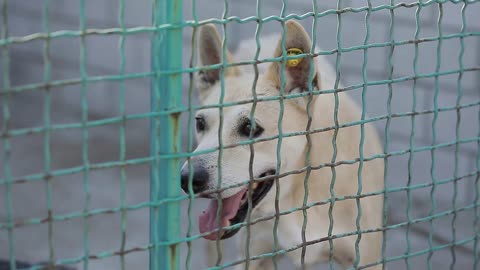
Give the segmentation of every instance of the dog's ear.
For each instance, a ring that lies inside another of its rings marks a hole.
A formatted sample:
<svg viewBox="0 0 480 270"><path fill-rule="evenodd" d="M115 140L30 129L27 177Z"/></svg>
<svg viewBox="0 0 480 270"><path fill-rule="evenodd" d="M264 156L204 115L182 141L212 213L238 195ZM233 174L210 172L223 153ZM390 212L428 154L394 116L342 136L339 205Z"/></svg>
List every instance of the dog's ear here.
<svg viewBox="0 0 480 270"><path fill-rule="evenodd" d="M305 58L287 60L285 67L284 73L286 85L283 91L287 94L293 92L304 92L309 90L309 83L312 83L312 89L320 89L320 80L317 68L316 60L310 56L303 57ZM293 55L306 53L310 53L312 48L312 43L310 37L303 27L298 22L292 21L288 21L285 25L286 29L285 44L285 48L284 48L288 55ZM280 90L281 85L281 68L283 64L282 62L275 62L270 65L266 75L269 80ZM283 55L282 44L282 38L280 38L274 53L273 57L280 57ZM313 67L313 77L309 79L310 73Z"/></svg>
<svg viewBox="0 0 480 270"><path fill-rule="evenodd" d="M222 63L223 50L220 36L216 29L215 25L211 24L207 24L200 27L199 30L198 41L200 66L205 66ZM198 75L198 82L197 84L200 90L205 90L220 80L220 69L210 69L208 70L200 71ZM230 76L236 76L240 74L238 67L228 67L225 71L225 77ZM226 49L227 63L232 63L233 59L229 51Z"/></svg>

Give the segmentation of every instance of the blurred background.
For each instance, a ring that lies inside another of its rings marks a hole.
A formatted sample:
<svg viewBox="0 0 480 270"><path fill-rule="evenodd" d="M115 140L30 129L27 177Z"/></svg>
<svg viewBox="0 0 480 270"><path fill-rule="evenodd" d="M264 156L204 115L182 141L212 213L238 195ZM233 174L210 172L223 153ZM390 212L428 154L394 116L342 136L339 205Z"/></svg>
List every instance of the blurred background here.
<svg viewBox="0 0 480 270"><path fill-rule="evenodd" d="M49 111L52 125L82 123L82 102L87 121L104 120L122 116L120 89L125 88L125 115L149 113L150 103L150 76L139 76L133 79L89 82L50 87L51 104L49 109L46 89L28 90L9 95L0 95L1 104L9 104L11 118L7 130L23 130L25 134L8 137L11 154L8 166L4 159L6 137L1 137L0 178L0 259L9 259L8 231L5 227L8 217L5 179L7 167L14 181L11 187L11 198L15 259L31 263L47 262L52 255L55 260L74 259L89 254L91 259L68 265L73 269L82 269L87 262L90 269L119 269L123 258L127 269L146 269L148 265L148 246L149 219L147 206L125 211L103 212L84 218L82 212L100 209L120 208L122 204L130 206L149 202L149 162L126 166L110 166L95 168L95 164L122 161L120 143L125 142L125 160L140 160L149 156L149 119L143 116L125 122L125 139L120 138L121 122L82 129L78 127L57 129L51 132L50 146L45 146L44 133L29 130L45 125L45 115ZM475 179L480 172L477 166L478 154L480 83L480 3L472 3L466 6L464 31L473 34L464 38L463 66L472 70L461 75L462 104L477 104L456 110L461 46L459 37L442 40L440 52L440 71L452 74L438 77L438 95L435 94L435 77L417 78L414 100L412 79L392 84L391 113L433 110L436 95L438 107L451 109L439 112L435 127L436 141L432 138L434 113L416 115L412 135L412 117L391 118L388 152L431 146L433 143L447 145L434 151L433 178L442 182L459 176L456 193L453 182L438 185L432 194L432 151L422 151L393 156L388 159L387 188L406 187L409 177L412 185L426 185L411 192L410 220L431 215L432 195L437 208L433 211L442 215L430 224L429 220L410 225L410 253L417 253L408 260L417 269L427 269L429 235L434 246L447 245L432 254L432 269L447 269L455 259L454 269L471 269L475 258L473 242L450 248L449 243L473 237L479 229L474 226ZM14 90L32 84L81 78L83 70L88 77L121 75L122 51L124 52L125 74L141 74L150 72L150 32L126 35L122 49L120 35L88 35L83 39L76 37L63 37L50 40L51 75L45 75L44 39L8 45L9 71L0 66L2 90L8 77ZM47 24L49 31L78 30L83 22L88 29L107 29L121 27L119 0L85 1L85 19L81 19L80 1L50 0L48 19L44 17L43 1L17 1L8 1L8 8L1 13L1 26L12 37L21 37L44 31ZM439 25L439 5L435 3L422 8L418 15L418 39L431 38L435 40L418 44L417 74L433 74L436 69L439 26L446 37L462 31L462 4L447 2L443 6L443 16ZM393 33L390 37L391 14L389 8L372 12L369 19L369 43L413 40L416 32L416 5L395 8ZM343 12L340 45L344 48L362 45L365 41L365 12ZM342 53L340 68L342 82L346 86L362 84L363 49ZM367 77L369 81L381 81L389 78L388 59L390 46L368 48ZM395 47L393 57L393 78L413 77L415 48L413 41ZM125 1L124 23L127 28L151 25L152 1ZM318 18L316 33L317 43L325 52L337 48L337 14L331 14ZM389 92L387 83L368 87L366 109L370 117L386 115ZM402 190L388 194L388 224L407 222L407 192ZM234 51L243 40L254 38L257 22L243 23L232 22L227 25L229 50ZM387 231L387 257L403 256L407 252L406 225ZM196 19L223 18L225 3L221 0L198 0L196 12ZM227 16L249 17L257 15L256 0L229 0ZM192 244L192 269L201 269L206 266L203 239ZM313 10L312 1L297 0L286 3L285 14L304 14ZM83 167L86 163L94 166L88 171L80 170L45 179L38 177L31 181L22 181L34 174ZM282 1L261 1L261 18L281 14ZM183 66L187 68L191 53L191 28L185 28L183 43L184 56ZM281 32L279 21L271 21L263 26L261 35ZM337 1L317 1L318 12L336 9ZM193 232L198 233L196 215L206 204L199 199L193 210ZM194 19L191 0L184 0L184 20ZM406 269L405 259L388 262L388 269ZM345 1L340 6L356 8L366 6L366 1ZM227 240L225 261L233 258L236 249ZM373 123L384 140L386 119ZM185 234L188 223L186 202L182 202L184 211L182 229ZM184 103L188 102L188 74L184 75ZM362 87L349 92L360 104ZM312 17L300 21L308 31L312 31ZM383 0L371 1L374 8L391 2ZM281 269L292 269L292 265L286 260L281 260ZM0 126L5 127L4 108L0 112ZM471 141L455 146L457 125L459 140ZM51 225L49 233L48 215L59 217ZM122 171L125 171L125 193L122 194ZM186 245L182 244L182 266L186 255ZM463 208L455 215L446 213L454 208ZM185 146L188 138L185 124L183 141ZM327 57L333 65L336 58L334 54ZM124 256L104 254L120 251ZM410 157L412 166L409 176L408 163ZM82 98L82 89L86 91L86 99ZM122 234L122 219L126 233ZM81 50L82 39L86 50Z"/></svg>

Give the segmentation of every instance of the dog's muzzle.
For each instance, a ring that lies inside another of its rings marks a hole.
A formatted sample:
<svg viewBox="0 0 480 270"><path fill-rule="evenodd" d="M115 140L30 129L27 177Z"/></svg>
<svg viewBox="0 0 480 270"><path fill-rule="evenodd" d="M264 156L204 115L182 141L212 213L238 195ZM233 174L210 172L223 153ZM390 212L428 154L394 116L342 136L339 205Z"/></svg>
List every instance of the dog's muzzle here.
<svg viewBox="0 0 480 270"><path fill-rule="evenodd" d="M246 187L230 197L218 199L214 194L201 196L211 199L208 207L199 217L199 228L201 233L206 233L228 226L234 225L243 222L248 214L249 204L248 196L251 195L251 210L257 206L270 190L274 182L274 178L269 178L251 184L251 191ZM209 189L208 183L209 179L209 175L207 171L200 166L194 166L194 171L191 177L187 165L182 169L181 176L181 185L184 192L189 193L189 186L190 176L192 182L191 187L194 194L203 193ZM203 237L209 240L216 240L219 235L221 239L226 239L231 237L239 231L240 227L233 229L221 230L220 233L213 232ZM273 169L260 174L258 178L263 178L275 175L276 171Z"/></svg>
<svg viewBox="0 0 480 270"><path fill-rule="evenodd" d="M192 190L194 194L196 194L204 191L208 189L209 174L207 170L202 166L194 165L193 170L194 172L192 176ZM189 185L190 173L187 165L182 169L181 174L181 187L185 193L189 194Z"/></svg>

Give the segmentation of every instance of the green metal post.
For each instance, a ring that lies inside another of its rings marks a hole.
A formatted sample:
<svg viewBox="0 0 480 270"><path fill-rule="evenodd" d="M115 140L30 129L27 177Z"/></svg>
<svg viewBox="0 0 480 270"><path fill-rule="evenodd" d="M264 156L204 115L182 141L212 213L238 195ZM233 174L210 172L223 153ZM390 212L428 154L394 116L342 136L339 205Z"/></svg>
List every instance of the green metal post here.
<svg viewBox="0 0 480 270"><path fill-rule="evenodd" d="M152 247L150 251L150 270L168 270L179 269L179 244L164 244L180 239L180 202L165 202L158 205L159 201L180 196L180 169L179 158L160 158L160 155L179 153L180 149L180 113L173 113L151 118L151 155L155 158L151 165L151 200L152 206L150 212L150 240ZM152 35L152 69L156 75L158 71L175 70L180 70L182 66L182 28L170 28L157 31ZM153 76L151 94L151 110L155 112L173 109L181 105L182 82L180 73ZM182 0L155 0L153 7L153 25L157 27L166 24L180 24L182 20Z"/></svg>

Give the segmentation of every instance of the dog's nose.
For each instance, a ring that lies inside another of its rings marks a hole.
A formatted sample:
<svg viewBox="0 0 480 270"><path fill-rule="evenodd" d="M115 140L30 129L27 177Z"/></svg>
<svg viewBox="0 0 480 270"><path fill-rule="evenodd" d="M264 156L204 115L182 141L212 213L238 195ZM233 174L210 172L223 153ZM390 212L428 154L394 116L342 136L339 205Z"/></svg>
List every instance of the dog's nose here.
<svg viewBox="0 0 480 270"><path fill-rule="evenodd" d="M192 190L194 194L201 192L206 190L208 186L209 176L209 175L206 169L201 166L194 166L193 170L194 169L192 181ZM188 185L190 172L188 166L186 166L182 169L181 174L181 186L183 190L185 193L189 193Z"/></svg>

